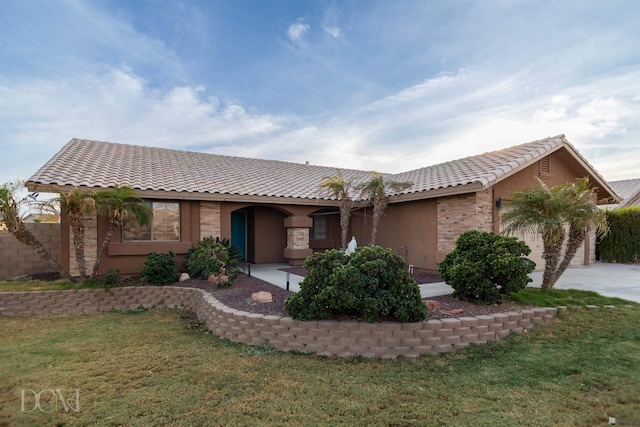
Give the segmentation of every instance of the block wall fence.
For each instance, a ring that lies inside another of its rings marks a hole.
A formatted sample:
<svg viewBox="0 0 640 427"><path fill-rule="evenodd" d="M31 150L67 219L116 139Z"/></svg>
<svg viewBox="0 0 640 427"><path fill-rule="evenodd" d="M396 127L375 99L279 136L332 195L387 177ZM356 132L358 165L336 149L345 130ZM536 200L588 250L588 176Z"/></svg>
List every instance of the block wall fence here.
<svg viewBox="0 0 640 427"><path fill-rule="evenodd" d="M207 328L219 337L250 345L268 345L283 351L294 351L332 357L356 357L391 359L399 357L416 358L421 355L454 351L474 343L480 344L501 339L512 333L520 334L540 324L550 321L557 315L559 308L540 308L472 317L451 318L411 323L389 322L376 323L324 320L304 322L287 317L257 314L233 309L221 303L210 294L200 289L180 287L123 287L108 289L86 289L59 291L0 292L0 316L29 316L76 315L86 313L133 310L140 307L151 308L184 308L194 310L200 320L206 323Z"/></svg>
<svg viewBox="0 0 640 427"><path fill-rule="evenodd" d="M51 271L49 264L45 261L29 247L18 241L8 230L0 230L0 281L27 274L41 273ZM49 252L53 258L60 262L60 225L56 223L27 223L26 227L44 246Z"/></svg>

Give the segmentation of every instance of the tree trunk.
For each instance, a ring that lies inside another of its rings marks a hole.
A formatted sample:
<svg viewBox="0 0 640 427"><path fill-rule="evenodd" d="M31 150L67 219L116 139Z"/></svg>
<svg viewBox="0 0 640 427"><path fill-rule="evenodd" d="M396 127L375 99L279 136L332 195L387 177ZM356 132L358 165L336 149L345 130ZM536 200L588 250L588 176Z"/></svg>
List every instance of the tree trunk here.
<svg viewBox="0 0 640 427"><path fill-rule="evenodd" d="M97 254L97 256L91 275L91 279L95 279L97 277L97 273L103 256L105 251L112 236L119 224L119 221L114 217L110 222L110 226L104 238L100 248Z"/></svg>
<svg viewBox="0 0 640 427"><path fill-rule="evenodd" d="M376 241L379 223L387 204L385 199L384 201L374 201L373 212L372 225L371 246L375 245Z"/></svg>
<svg viewBox="0 0 640 427"><path fill-rule="evenodd" d="M575 256L577 250L583 242L585 237L584 231L571 227L569 231L568 241L564 256L562 261L558 267L556 273L556 280L562 275L571 262Z"/></svg>
<svg viewBox="0 0 640 427"><path fill-rule="evenodd" d="M11 231L14 236L21 242L30 247L33 251L39 255L56 271L65 279L73 282L74 280L66 269L63 268L50 254L47 250L24 225L21 220L20 220Z"/></svg>
<svg viewBox="0 0 640 427"><path fill-rule="evenodd" d="M559 236L554 236L555 232L551 231L543 234L543 257L545 261L545 270L543 274L543 279L541 287L541 291L549 291L557 281L557 268L560 261L562 247L564 240L564 230L558 232Z"/></svg>
<svg viewBox="0 0 640 427"><path fill-rule="evenodd" d="M348 227L350 222L351 208L351 204L349 200L343 200L340 207L340 215L341 237L341 246L344 251L347 247L348 233Z"/></svg>
<svg viewBox="0 0 640 427"><path fill-rule="evenodd" d="M84 248L85 239L84 216L83 214L73 213L69 212L69 220L72 233L72 238L76 260L81 280L86 280L86 268Z"/></svg>

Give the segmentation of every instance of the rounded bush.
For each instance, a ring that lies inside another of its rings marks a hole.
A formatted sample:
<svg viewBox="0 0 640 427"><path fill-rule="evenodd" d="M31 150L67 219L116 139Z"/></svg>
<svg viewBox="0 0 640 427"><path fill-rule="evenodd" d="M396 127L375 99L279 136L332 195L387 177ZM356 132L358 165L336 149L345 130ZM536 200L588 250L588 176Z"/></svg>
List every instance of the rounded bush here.
<svg viewBox="0 0 640 427"><path fill-rule="evenodd" d="M149 253L149 254L143 270L141 274L143 279L148 283L156 285L163 285L175 282L179 277L175 255L172 251L165 254L160 254L153 252Z"/></svg>
<svg viewBox="0 0 640 427"><path fill-rule="evenodd" d="M427 314L425 306L421 300L419 286L406 271L404 260L392 251L376 246L360 247L349 256L337 250L331 250L313 255L305 260L305 265L309 273L300 284L300 291L290 296L284 304L289 315L298 320L329 319L342 316L363 319L373 322L383 319L393 319L403 322L415 322L424 320Z"/></svg>
<svg viewBox="0 0 640 427"><path fill-rule="evenodd" d="M443 279L454 289L453 296L463 301L486 304L501 303L503 296L513 293L525 288L532 279L528 276L535 269L535 263L526 257L532 250L523 242L514 237L503 236L490 232L482 232L475 230L464 232L457 240L455 249L447 255L438 267L440 273Z"/></svg>

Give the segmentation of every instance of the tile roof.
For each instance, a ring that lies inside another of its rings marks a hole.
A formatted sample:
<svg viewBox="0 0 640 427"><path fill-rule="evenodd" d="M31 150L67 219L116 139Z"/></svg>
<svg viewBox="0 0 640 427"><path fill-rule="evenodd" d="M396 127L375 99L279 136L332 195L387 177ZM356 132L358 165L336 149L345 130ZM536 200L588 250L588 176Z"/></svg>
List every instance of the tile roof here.
<svg viewBox="0 0 640 427"><path fill-rule="evenodd" d="M413 182L413 186L399 193L407 194L472 184L479 184L484 190L499 181L563 147L570 146L564 135L553 137L527 143L500 150L451 161L399 174L393 176L393 180Z"/></svg>
<svg viewBox="0 0 640 427"><path fill-rule="evenodd" d="M269 197L302 200L329 200L334 197L318 189L321 181L339 172L336 168L269 160L220 155L79 139L73 138L26 182L30 189L53 189L68 186L96 188L108 188L118 185L128 185L137 190L146 191L161 191L196 194L203 199L214 199L227 195ZM384 174L387 179L413 182L411 187L390 195L414 195L427 199L431 190L446 189L461 193L470 191L470 187L484 189L561 148L567 148L601 180L605 182L568 142L564 134L499 150L397 174ZM361 170L339 169L344 178L357 184L368 180L371 172Z"/></svg>
<svg viewBox="0 0 640 427"><path fill-rule="evenodd" d="M634 206L640 206L640 178L632 179L608 182L612 189L621 197L622 201L617 204L607 205L608 208L612 208Z"/></svg>

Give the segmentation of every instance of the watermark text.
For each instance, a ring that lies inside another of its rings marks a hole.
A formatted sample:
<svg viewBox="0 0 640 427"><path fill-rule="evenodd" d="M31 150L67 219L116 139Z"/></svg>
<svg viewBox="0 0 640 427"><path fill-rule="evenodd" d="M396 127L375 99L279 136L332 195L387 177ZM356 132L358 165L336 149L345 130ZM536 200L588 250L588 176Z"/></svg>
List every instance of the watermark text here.
<svg viewBox="0 0 640 427"><path fill-rule="evenodd" d="M60 389L55 389L43 389L39 391L35 391L30 389L21 389L21 412L26 413L30 413L37 411L48 413L56 412L61 408L66 412L73 411L79 414L80 410L79 388L74 391L70 397L66 398Z"/></svg>

